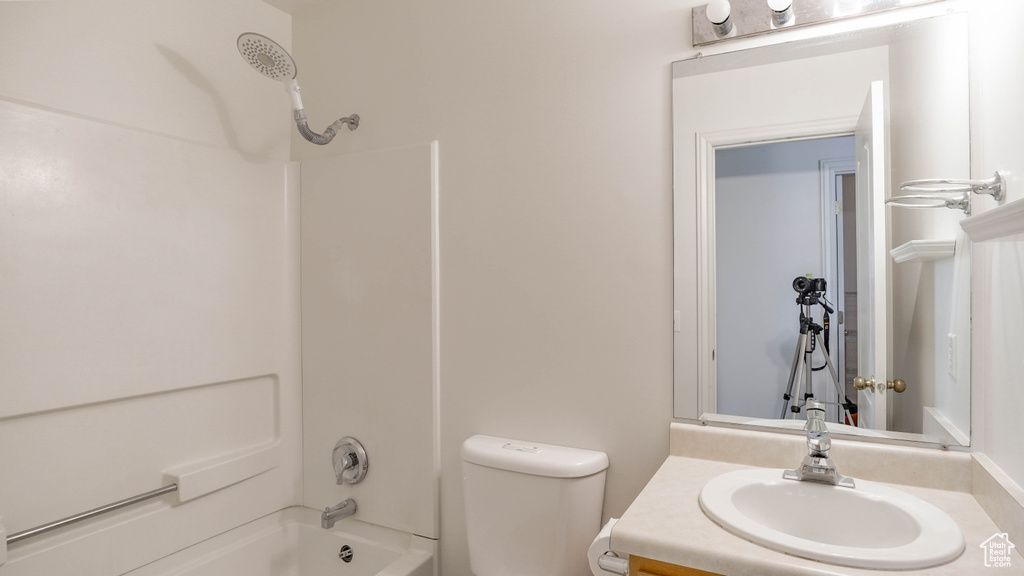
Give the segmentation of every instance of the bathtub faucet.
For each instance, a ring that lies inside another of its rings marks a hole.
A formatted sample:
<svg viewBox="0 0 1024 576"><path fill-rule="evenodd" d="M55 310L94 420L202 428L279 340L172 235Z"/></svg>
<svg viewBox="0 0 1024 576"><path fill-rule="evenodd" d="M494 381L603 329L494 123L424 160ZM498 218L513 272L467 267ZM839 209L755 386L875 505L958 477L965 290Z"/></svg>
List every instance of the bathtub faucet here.
<svg viewBox="0 0 1024 576"><path fill-rule="evenodd" d="M322 528L327 529L333 528L337 520L345 518L352 515L356 512L357 506L355 501L351 499L347 499L333 507L326 507L321 517L321 522Z"/></svg>

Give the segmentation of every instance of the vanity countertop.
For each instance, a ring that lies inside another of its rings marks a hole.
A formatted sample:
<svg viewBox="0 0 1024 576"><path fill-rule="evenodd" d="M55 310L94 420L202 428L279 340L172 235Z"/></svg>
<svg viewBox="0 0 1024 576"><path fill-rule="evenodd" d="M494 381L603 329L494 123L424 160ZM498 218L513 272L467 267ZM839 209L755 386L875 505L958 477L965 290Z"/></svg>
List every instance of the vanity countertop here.
<svg viewBox="0 0 1024 576"><path fill-rule="evenodd" d="M849 466L844 469L843 450L833 450L836 464L842 474L883 482L927 501L949 514L961 526L966 542L966 550L954 562L926 569L894 572L841 567L796 557L766 548L733 535L705 516L698 502L698 495L705 483L720 474L755 467L793 467L800 461L799 452L804 444L802 437L674 424L671 454L612 530L610 546L615 551L729 576L798 575L877 575L887 573L911 575L1024 574L1024 559L1019 554L1024 542L1014 551L1010 567L987 568L981 544L1000 532L970 491L971 457L967 454L893 446L873 445L834 441L833 448L848 445ZM904 465L906 477L896 479L893 458ZM710 454L727 454L731 460L750 460L752 464L718 460ZM796 454L792 464L778 463L790 454Z"/></svg>

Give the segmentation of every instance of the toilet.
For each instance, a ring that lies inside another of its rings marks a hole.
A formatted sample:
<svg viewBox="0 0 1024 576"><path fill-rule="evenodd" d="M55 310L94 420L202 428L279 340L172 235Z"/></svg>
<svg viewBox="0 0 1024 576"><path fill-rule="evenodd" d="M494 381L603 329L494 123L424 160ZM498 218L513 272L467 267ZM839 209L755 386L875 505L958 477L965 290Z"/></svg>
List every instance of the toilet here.
<svg viewBox="0 0 1024 576"><path fill-rule="evenodd" d="M462 447L465 513L471 571L476 576L591 576L592 572L587 558L588 548L600 530L606 473L608 459L606 453L479 435L467 438Z"/></svg>

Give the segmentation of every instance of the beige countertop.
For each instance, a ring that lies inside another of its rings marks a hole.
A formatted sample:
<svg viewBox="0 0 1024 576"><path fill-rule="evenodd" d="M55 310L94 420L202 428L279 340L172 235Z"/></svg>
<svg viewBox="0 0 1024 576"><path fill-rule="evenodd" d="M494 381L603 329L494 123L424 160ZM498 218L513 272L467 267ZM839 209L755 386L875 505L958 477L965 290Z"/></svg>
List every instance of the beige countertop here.
<svg viewBox="0 0 1024 576"><path fill-rule="evenodd" d="M969 481L963 482L963 474L970 475L971 461L968 454L890 446L855 446L847 451L851 464L846 469L838 451L834 458L841 474L884 482L933 504L948 514L960 525L966 540L966 550L953 562L927 569L895 572L840 567L776 552L733 535L705 516L698 502L698 494L706 482L723 473L755 467L747 464L707 458L721 449L735 448L737 442L750 451L749 460L766 467L796 467L799 457L790 464L773 465L802 449L803 439L795 436L743 436L747 434L763 435L767 433L726 431L697 426L678 429L673 425L672 453L612 530L610 545L618 553L640 556L729 576L804 575L876 575L888 573L911 575L965 575L969 574L1024 575L1024 560L1016 549L1009 568L988 568L984 566L984 551L979 545L1000 531L971 493ZM913 473L894 483L893 455ZM726 451L732 460L744 460L743 449ZM770 443L773 449L767 451L761 442Z"/></svg>

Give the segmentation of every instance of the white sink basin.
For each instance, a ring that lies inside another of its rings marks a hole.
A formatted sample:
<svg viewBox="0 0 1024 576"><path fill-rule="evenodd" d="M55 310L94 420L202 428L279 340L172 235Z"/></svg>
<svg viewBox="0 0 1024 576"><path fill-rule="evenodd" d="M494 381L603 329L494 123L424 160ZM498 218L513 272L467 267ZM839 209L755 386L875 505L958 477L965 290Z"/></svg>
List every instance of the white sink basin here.
<svg viewBox="0 0 1024 576"><path fill-rule="evenodd" d="M809 482L783 479L781 469L752 469L723 474L709 481L700 492L699 502L706 515L732 533L766 547L800 557L849 567L904 570L926 568L951 561L959 556L965 548L964 537L958 525L945 513L929 503L904 492L878 483L856 480L856 489Z"/></svg>

